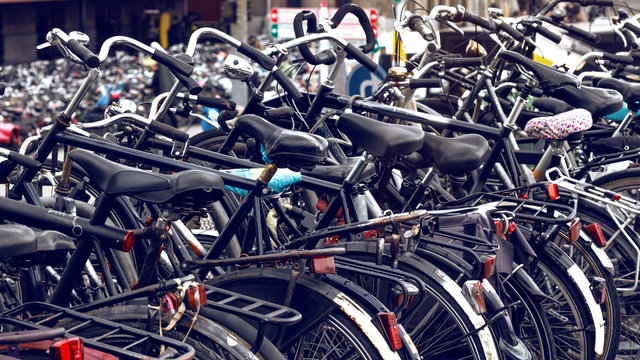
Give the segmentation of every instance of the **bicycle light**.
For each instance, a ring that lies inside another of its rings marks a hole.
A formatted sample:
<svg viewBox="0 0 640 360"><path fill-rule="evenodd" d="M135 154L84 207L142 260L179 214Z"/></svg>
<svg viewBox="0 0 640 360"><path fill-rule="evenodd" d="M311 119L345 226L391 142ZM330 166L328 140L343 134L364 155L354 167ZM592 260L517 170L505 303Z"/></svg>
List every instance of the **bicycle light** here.
<svg viewBox="0 0 640 360"><path fill-rule="evenodd" d="M80 360L84 359L84 348L83 343L81 338L77 337L67 338L58 341L52 344L50 348L50 352L54 360Z"/></svg>
<svg viewBox="0 0 640 360"><path fill-rule="evenodd" d="M381 324L390 346L393 351L398 350L402 348L402 343L395 313L391 312L382 312L377 314L380 320Z"/></svg>

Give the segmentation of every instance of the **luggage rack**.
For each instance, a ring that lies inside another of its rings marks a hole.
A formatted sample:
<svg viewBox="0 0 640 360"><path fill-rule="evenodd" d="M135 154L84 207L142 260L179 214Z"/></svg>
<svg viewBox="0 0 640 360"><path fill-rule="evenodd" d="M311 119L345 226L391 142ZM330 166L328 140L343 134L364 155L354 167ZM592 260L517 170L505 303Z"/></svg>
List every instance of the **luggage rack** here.
<svg viewBox="0 0 640 360"><path fill-rule="evenodd" d="M0 317L0 326L6 331L47 330L53 328L61 328L65 329L63 337L80 337L86 347L113 355L121 359L144 359L183 360L192 359L195 355L195 351L190 345L173 339L87 314L50 304L39 302L30 302L3 313ZM158 349L165 347L164 353L160 354ZM116 345L111 344L109 340L116 341ZM145 353L139 353L140 349Z"/></svg>

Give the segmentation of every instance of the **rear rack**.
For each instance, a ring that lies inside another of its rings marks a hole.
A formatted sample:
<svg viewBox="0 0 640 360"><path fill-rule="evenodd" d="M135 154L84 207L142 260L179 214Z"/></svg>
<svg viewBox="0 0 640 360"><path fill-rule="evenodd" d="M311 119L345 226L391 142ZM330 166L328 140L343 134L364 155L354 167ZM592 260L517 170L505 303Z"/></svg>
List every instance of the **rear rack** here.
<svg viewBox="0 0 640 360"><path fill-rule="evenodd" d="M170 360L183 360L192 359L195 355L194 349L188 344L152 333L83 313L50 304L39 302L30 302L4 313L0 317L0 326L11 331L34 330L43 330L56 327L65 329L64 337L80 337L87 347L117 356L121 359ZM165 352L161 356L156 350L165 347ZM110 339L117 341L117 346L109 343ZM143 354L138 350L147 351Z"/></svg>

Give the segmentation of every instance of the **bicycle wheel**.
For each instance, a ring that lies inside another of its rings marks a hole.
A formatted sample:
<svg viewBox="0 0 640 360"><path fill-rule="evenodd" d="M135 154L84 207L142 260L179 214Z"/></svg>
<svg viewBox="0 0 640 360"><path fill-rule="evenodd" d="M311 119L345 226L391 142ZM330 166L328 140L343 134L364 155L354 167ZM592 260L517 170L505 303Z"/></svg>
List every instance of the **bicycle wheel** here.
<svg viewBox="0 0 640 360"><path fill-rule="evenodd" d="M491 334L487 328L483 328L484 320L472 310L468 302L463 298L461 289L445 272L435 267L428 262L410 253L400 255L398 269L418 276L425 284L424 294L419 300L412 303L407 315L403 314L399 321L406 329L422 357L432 359L485 359L497 357L498 352ZM348 242L339 244L347 249L346 257L375 263L376 253L376 244L369 242ZM375 293L375 280L363 274L354 274L339 270L339 274L349 279L365 289ZM386 256L383 262L388 266L392 260Z"/></svg>
<svg viewBox="0 0 640 360"><path fill-rule="evenodd" d="M576 264L557 247L551 243L547 243L538 253L538 257L533 263L529 273L538 286L547 297L538 300L545 312L554 338L556 353L556 359L595 359L596 335L594 330L603 325L601 310L597 306L589 289L588 281ZM586 293L582 288L586 285Z"/></svg>
<svg viewBox="0 0 640 360"><path fill-rule="evenodd" d="M298 323L281 330L267 328L267 336L288 358L303 359L400 359L399 355L391 350L384 335L378 328L377 322L354 301L343 293L317 279L301 274L296 278L290 304L286 304L285 300L291 277L291 271L271 269L247 269L215 277L206 282L211 285L271 302L284 304L302 313L302 320Z"/></svg>
<svg viewBox="0 0 640 360"><path fill-rule="evenodd" d="M257 359L280 360L285 358L267 339L254 356L250 350L250 341L246 340L242 335L255 337L256 330L250 325L238 318L227 314L219 317L225 321L218 322L218 314L210 309L202 308L197 320L192 323L192 314L185 313L178 322L175 329L168 331L163 331L162 335L182 341L186 337L185 341L195 349L197 359ZM149 308L145 305L122 305L114 307L92 310L91 315L95 316L137 328L143 329L157 333L159 332L157 313L153 314L153 321L148 322L148 312ZM126 344L126 339L123 339L123 344Z"/></svg>

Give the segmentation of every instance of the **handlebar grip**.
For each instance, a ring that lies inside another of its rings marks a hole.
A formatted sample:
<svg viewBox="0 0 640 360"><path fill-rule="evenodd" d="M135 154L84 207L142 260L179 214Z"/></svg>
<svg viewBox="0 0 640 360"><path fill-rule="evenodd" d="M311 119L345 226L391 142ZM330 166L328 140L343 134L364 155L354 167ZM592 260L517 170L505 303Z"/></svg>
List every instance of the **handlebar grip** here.
<svg viewBox="0 0 640 360"><path fill-rule="evenodd" d="M562 37L558 34L539 24L536 28L536 32L552 41L556 43L560 43L562 41Z"/></svg>
<svg viewBox="0 0 640 360"><path fill-rule="evenodd" d="M336 54L330 50L325 50L315 55L310 51L308 44L300 44L298 48L303 58L311 65L318 65L322 64L329 65L334 63L337 59ZM296 38L304 37L303 23L306 19L307 23L307 32L312 33L317 32L317 22L316 15L312 12L308 10L303 10L294 17L293 25Z"/></svg>
<svg viewBox="0 0 640 360"><path fill-rule="evenodd" d="M629 65L633 64L634 60L635 59L631 56L627 55L618 55L605 52L603 52L603 58L610 61L625 64L629 64Z"/></svg>
<svg viewBox="0 0 640 360"><path fill-rule="evenodd" d="M353 58L372 72L377 71L378 65L371 59L359 49L351 43L348 43L345 48L345 52L349 55L349 58Z"/></svg>
<svg viewBox="0 0 640 360"><path fill-rule="evenodd" d="M4 95L5 90L6 88L6 84L4 82L0 82L0 96Z"/></svg>
<svg viewBox="0 0 640 360"><path fill-rule="evenodd" d="M640 36L640 26L638 26L634 24L629 21L626 21L623 27L633 32L636 36Z"/></svg>
<svg viewBox="0 0 640 360"><path fill-rule="evenodd" d="M149 124L148 127L152 132L163 135L171 139L179 141L186 142L189 140L189 136L187 133L168 125L156 120L152 120Z"/></svg>
<svg viewBox="0 0 640 360"><path fill-rule="evenodd" d="M75 55L82 60L85 64L91 68L96 68L100 65L100 61L97 55L96 55L87 48L81 44L75 39L71 39L66 42L67 48Z"/></svg>
<svg viewBox="0 0 640 360"><path fill-rule="evenodd" d="M517 41L522 41L524 38L524 34L507 23L503 21L502 21L498 24L498 28L508 34Z"/></svg>
<svg viewBox="0 0 640 360"><path fill-rule="evenodd" d="M19 164L28 168L32 168L34 169L39 168L43 165L42 164L34 158L29 156L24 155L17 152L12 151L7 155L7 159L15 163Z"/></svg>
<svg viewBox="0 0 640 360"><path fill-rule="evenodd" d="M426 88L437 87L441 87L441 83L440 79L410 79L409 82L409 88L413 89L418 88Z"/></svg>
<svg viewBox="0 0 640 360"><path fill-rule="evenodd" d="M297 101L302 101L304 97L287 76L280 69L276 69L273 73L273 75L276 80L285 90L289 95L293 97L294 101L299 102Z"/></svg>
<svg viewBox="0 0 640 360"><path fill-rule="evenodd" d="M588 32L585 30L579 28L572 25L568 25L567 28L568 32L583 39L594 44L597 44L600 40L600 36L596 34Z"/></svg>
<svg viewBox="0 0 640 360"><path fill-rule="evenodd" d="M494 30L495 28L494 23L489 20L473 14L467 11L463 6L459 5L458 10L462 15L460 19L462 21L470 22L488 30Z"/></svg>
<svg viewBox="0 0 640 360"><path fill-rule="evenodd" d="M188 92L192 95L196 95L200 93L203 89L194 79L188 76L186 76L176 72L174 74L180 82L184 85Z"/></svg>
<svg viewBox="0 0 640 360"><path fill-rule="evenodd" d="M264 54L257 49L245 43L240 43L242 44L238 47L238 51L242 54L257 62L263 69L267 70L271 70L276 64L275 60Z"/></svg>
<svg viewBox="0 0 640 360"><path fill-rule="evenodd" d="M353 14L358 20L365 33L366 39L365 45L360 46L361 51L366 54L372 51L375 47L376 40L372 25L367 15L363 9L357 5L352 3L348 3L341 6L336 12L330 21L333 23L332 28L336 28L341 22L348 12L349 13Z"/></svg>
<svg viewBox="0 0 640 360"><path fill-rule="evenodd" d="M448 68L450 67L454 67L477 66L481 66L482 64L482 57L466 57L464 58L445 58L444 61L444 66Z"/></svg>
<svg viewBox="0 0 640 360"><path fill-rule="evenodd" d="M213 108L222 109L235 110L236 107L236 103L225 99L219 98L200 96L198 96L196 100L196 104L200 105L204 105L204 106Z"/></svg>
<svg viewBox="0 0 640 360"><path fill-rule="evenodd" d="M579 3L583 6L588 6L592 5L599 6L607 6L611 7L615 5L614 4L613 0L580 0Z"/></svg>
<svg viewBox="0 0 640 360"><path fill-rule="evenodd" d="M286 106L283 106L278 108L266 109L264 112L264 118L271 121L276 120L285 119L289 119L293 116L294 112L293 111L290 107Z"/></svg>
<svg viewBox="0 0 640 360"><path fill-rule="evenodd" d="M160 50L156 49L152 55L152 59L166 66L170 69L175 73L179 73L186 76L190 76L193 70L193 66L186 63Z"/></svg>

